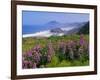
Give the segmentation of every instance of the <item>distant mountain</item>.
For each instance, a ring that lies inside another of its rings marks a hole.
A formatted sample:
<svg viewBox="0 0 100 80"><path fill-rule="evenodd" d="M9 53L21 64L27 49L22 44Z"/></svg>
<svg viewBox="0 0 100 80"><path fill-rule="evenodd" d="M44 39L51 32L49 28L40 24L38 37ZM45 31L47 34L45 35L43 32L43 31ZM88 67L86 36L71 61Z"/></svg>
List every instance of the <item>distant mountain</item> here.
<svg viewBox="0 0 100 80"><path fill-rule="evenodd" d="M80 30L79 30L78 34L89 34L89 22L87 22L86 24L85 22L85 26L84 24Z"/></svg>
<svg viewBox="0 0 100 80"><path fill-rule="evenodd" d="M45 25L43 25L49 29L60 28L75 28L83 26L86 22L81 22L69 23L62 23L55 21L51 21L47 23Z"/></svg>
<svg viewBox="0 0 100 80"><path fill-rule="evenodd" d="M45 24L45 26L46 26L52 29L52 28L56 28L60 26L62 24L56 21L51 21Z"/></svg>
<svg viewBox="0 0 100 80"><path fill-rule="evenodd" d="M47 24L51 25L55 25L60 23L56 21L51 21L47 23Z"/></svg>
<svg viewBox="0 0 100 80"><path fill-rule="evenodd" d="M76 34L89 34L89 22L85 22L81 23L77 23L67 24L67 26L66 28L63 24L64 27L61 27L61 24L60 26L56 26L55 28L55 26L51 28L50 26L49 28L45 30L46 29L42 30L42 28L40 31L30 34L26 34L22 36L25 37L44 37L57 36L67 35ZM58 25L59 23L55 21L52 21L48 24L52 25ZM48 26L49 26L50 25L48 25ZM69 26L68 27L68 25L69 25Z"/></svg>

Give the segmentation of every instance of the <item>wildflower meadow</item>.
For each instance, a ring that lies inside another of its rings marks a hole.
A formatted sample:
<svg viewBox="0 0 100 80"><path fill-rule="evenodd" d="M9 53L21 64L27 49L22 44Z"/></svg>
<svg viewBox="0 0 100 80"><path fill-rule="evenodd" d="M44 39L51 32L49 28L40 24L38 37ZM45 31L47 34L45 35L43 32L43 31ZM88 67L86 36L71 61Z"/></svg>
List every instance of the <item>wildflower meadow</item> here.
<svg viewBox="0 0 100 80"><path fill-rule="evenodd" d="M23 38L22 41L23 42L22 45L22 67L23 69L34 68L32 69L37 68L43 68L60 67L68 67L81 66L85 66L89 65L89 35L87 34L74 34L72 35L55 36L46 37L38 38L40 37L35 37Z"/></svg>

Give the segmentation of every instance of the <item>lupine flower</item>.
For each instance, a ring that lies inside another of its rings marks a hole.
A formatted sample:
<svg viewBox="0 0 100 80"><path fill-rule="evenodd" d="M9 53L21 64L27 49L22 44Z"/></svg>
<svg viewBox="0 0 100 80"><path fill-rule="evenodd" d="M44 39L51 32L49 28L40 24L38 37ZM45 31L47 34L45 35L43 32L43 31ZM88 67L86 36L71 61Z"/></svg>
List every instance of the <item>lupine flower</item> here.
<svg viewBox="0 0 100 80"><path fill-rule="evenodd" d="M51 55L47 55L47 61L50 62L51 60Z"/></svg>
<svg viewBox="0 0 100 80"><path fill-rule="evenodd" d="M33 60L37 63L39 63L41 55L39 54L41 53L36 52L34 53L33 54Z"/></svg>
<svg viewBox="0 0 100 80"><path fill-rule="evenodd" d="M81 46L78 51L79 56L81 59L83 52L84 54L84 50Z"/></svg>
<svg viewBox="0 0 100 80"><path fill-rule="evenodd" d="M72 59L73 61L74 57L74 53L72 48L70 48L69 51L69 55L70 59Z"/></svg>
<svg viewBox="0 0 100 80"><path fill-rule="evenodd" d="M40 45L36 45L32 50L38 52L40 52L41 48Z"/></svg>
<svg viewBox="0 0 100 80"><path fill-rule="evenodd" d="M81 33L80 38L80 45L83 46L85 42L84 37Z"/></svg>
<svg viewBox="0 0 100 80"><path fill-rule="evenodd" d="M60 42L59 47L59 51L64 54L65 54L66 50L66 43L64 42Z"/></svg>
<svg viewBox="0 0 100 80"><path fill-rule="evenodd" d="M51 58L54 54L54 50L51 42L49 42L47 46L48 49L47 54L47 61L50 62L51 60Z"/></svg>
<svg viewBox="0 0 100 80"><path fill-rule="evenodd" d="M36 63L34 61L32 68L36 68Z"/></svg>
<svg viewBox="0 0 100 80"><path fill-rule="evenodd" d="M22 68L26 69L27 67L28 69L28 61L24 60L22 60Z"/></svg>
<svg viewBox="0 0 100 80"><path fill-rule="evenodd" d="M68 45L68 48L70 48L72 47L72 41L68 41L67 45L68 43L67 47Z"/></svg>
<svg viewBox="0 0 100 80"><path fill-rule="evenodd" d="M47 46L48 50L47 54L52 56L54 54L54 50L51 42L49 42Z"/></svg>
<svg viewBox="0 0 100 80"><path fill-rule="evenodd" d="M32 51L31 50L27 52L27 55L30 57L32 57Z"/></svg>

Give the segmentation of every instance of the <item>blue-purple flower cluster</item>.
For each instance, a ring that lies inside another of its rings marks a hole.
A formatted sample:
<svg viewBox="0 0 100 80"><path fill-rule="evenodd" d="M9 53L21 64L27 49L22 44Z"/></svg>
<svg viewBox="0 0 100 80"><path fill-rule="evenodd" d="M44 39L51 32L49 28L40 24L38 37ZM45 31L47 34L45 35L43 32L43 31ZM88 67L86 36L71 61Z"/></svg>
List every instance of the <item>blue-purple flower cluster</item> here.
<svg viewBox="0 0 100 80"><path fill-rule="evenodd" d="M80 59L84 56L88 58L89 54L89 44L87 40L86 41L83 35L80 35L80 39L76 41L77 40L72 40L65 42L60 42L59 46L59 50L60 58L63 54L63 58L71 60L78 59Z"/></svg>

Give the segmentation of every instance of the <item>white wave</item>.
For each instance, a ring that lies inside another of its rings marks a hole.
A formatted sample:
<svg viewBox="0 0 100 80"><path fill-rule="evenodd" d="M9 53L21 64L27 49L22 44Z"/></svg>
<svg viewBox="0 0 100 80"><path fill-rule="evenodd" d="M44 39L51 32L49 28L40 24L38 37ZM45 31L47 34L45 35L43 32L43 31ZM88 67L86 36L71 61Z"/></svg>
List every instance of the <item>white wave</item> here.
<svg viewBox="0 0 100 80"><path fill-rule="evenodd" d="M28 37L48 37L52 35L52 33L48 30L46 31L37 32L33 34L27 34L23 35L23 38Z"/></svg>
<svg viewBox="0 0 100 80"><path fill-rule="evenodd" d="M23 38L30 37L49 37L53 35L57 36L61 36L65 34L63 33L53 33L49 31L51 30L45 30L47 31L42 31L31 34L25 34L22 36ZM66 28L60 28L64 31L68 31L74 28L72 27L68 27Z"/></svg>

